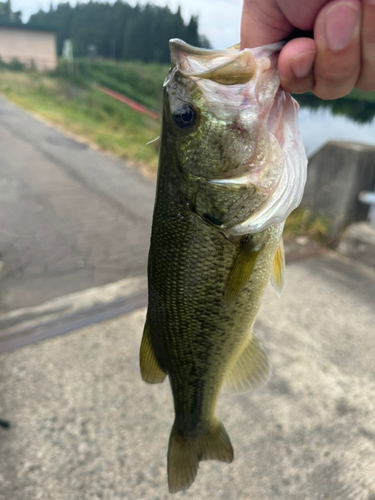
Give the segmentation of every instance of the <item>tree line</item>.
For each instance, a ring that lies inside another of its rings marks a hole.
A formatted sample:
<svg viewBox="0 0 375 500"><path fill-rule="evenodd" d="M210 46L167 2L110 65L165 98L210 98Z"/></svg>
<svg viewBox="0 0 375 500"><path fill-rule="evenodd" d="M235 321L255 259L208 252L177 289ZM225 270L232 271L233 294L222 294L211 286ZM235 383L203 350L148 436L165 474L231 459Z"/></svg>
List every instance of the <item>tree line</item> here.
<svg viewBox="0 0 375 500"><path fill-rule="evenodd" d="M17 23L22 23L22 15L21 11L14 12L12 11L11 2L12 1L8 0L5 2L0 1L0 22L3 21Z"/></svg>
<svg viewBox="0 0 375 500"><path fill-rule="evenodd" d="M151 4L143 6L137 5L133 7L121 0L117 0L114 4L91 1L85 5L79 3L75 6L71 6L69 2L60 3L55 7L51 6L48 12L41 10L29 18L29 24L47 25L57 27L57 42L59 55L61 55L64 40L68 39L72 40L75 56L84 57L93 53L101 57L122 60L139 60L147 62L152 61L166 63L170 60L168 42L170 38L180 38L192 45L200 47L210 47L209 41L198 32L198 16L192 16L186 25L182 17L180 8L174 13L167 7L162 7Z"/></svg>

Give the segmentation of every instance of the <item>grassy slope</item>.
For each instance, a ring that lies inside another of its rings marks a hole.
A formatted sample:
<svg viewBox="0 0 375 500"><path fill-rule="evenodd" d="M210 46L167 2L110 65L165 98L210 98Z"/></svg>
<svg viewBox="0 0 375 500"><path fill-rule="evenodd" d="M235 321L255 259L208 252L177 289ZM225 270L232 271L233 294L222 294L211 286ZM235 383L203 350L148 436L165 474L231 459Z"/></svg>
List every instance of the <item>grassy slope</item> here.
<svg viewBox="0 0 375 500"><path fill-rule="evenodd" d="M161 111L162 83L169 67L165 65L127 62L78 60L75 64L75 73L72 78L68 76L68 68L62 62L54 75L47 76L29 72L10 72L0 68L0 92L20 106L37 114L75 134L97 144L100 148L133 161L139 160L152 170L157 170L157 143L144 146L159 135L160 123L136 112L99 91L94 85L103 85L117 91L154 110ZM365 100L374 107L375 99L375 92L364 93L355 89L348 97L351 101L361 103Z"/></svg>
<svg viewBox="0 0 375 500"><path fill-rule="evenodd" d="M155 110L161 110L161 86L167 71L167 66L152 64L148 65L133 62L117 63L109 61L98 62L78 61L76 68L77 77L67 79L67 68L61 65L56 75L48 76L36 73L0 71L0 91L13 102L27 110L34 112L53 123L96 144L102 149L128 159L132 162L137 161L146 165L148 169L155 172L157 167L157 143L144 146L159 135L160 123L136 112L99 91L92 83L110 87ZM325 242L329 222L313 215L307 210L300 208L291 214L286 223L284 236L288 239L301 235L307 235L321 243ZM375 92L362 92L354 89L347 98L362 101L375 102Z"/></svg>
<svg viewBox="0 0 375 500"><path fill-rule="evenodd" d="M160 121L152 119L133 110L121 103L106 95L83 80L77 83L65 78L48 76L29 72L17 72L0 71L0 91L10 100L21 107L37 114L55 124L96 144L102 149L128 159L132 162L137 160L155 171L157 166L157 143L145 146L146 143L156 138L160 131Z"/></svg>
<svg viewBox="0 0 375 500"><path fill-rule="evenodd" d="M129 61L125 62L80 60L76 64L77 72L84 78L110 88L125 95L130 98L148 107L157 111L161 111L161 90L163 82L168 71L168 66L159 64L151 63L147 64L138 62ZM66 74L66 67L60 65L60 74Z"/></svg>

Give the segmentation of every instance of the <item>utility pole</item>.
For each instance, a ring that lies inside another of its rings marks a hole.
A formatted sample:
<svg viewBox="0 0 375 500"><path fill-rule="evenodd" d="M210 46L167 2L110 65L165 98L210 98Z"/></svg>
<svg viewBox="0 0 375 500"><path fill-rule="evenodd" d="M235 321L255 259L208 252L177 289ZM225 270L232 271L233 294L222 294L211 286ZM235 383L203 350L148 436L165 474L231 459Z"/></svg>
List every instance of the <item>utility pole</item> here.
<svg viewBox="0 0 375 500"><path fill-rule="evenodd" d="M15 19L13 11L12 12L11 0L8 0L8 9L9 21L13 22Z"/></svg>

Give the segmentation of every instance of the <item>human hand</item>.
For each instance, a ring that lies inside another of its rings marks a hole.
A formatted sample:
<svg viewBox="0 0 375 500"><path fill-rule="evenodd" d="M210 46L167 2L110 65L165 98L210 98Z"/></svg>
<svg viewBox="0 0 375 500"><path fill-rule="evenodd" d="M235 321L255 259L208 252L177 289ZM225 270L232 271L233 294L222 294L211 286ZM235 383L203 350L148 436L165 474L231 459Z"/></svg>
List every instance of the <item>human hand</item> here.
<svg viewBox="0 0 375 500"><path fill-rule="evenodd" d="M311 89L316 96L323 99L334 99L344 96L355 87L362 90L375 90L375 0L244 0L241 24L241 48L258 46L281 41L296 28L305 31L314 30L314 39L306 38L297 38L288 42L283 48L279 57L278 66L282 87L287 91L293 93L301 93Z"/></svg>

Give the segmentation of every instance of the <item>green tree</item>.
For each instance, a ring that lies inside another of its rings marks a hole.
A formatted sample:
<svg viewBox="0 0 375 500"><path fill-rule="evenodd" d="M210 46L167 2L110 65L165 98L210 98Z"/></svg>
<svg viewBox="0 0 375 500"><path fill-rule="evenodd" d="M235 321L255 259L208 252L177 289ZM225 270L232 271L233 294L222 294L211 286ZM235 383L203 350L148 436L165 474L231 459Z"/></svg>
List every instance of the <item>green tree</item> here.
<svg viewBox="0 0 375 500"><path fill-rule="evenodd" d="M207 39L198 33L198 19L194 16L186 26L182 17L180 8L174 13L167 7L162 7L151 4L143 6L137 5L133 7L121 0L117 0L114 4L104 3L91 0L88 4L78 3L74 7L68 2L59 3L55 8L52 4L48 12L41 10L30 18L30 23L37 24L51 25L58 28L57 37L59 55L61 54L63 42L67 38L73 41L75 56L88 56L89 46L94 46L98 55L105 58L165 62L169 62L169 53L168 42L170 38L181 38L194 45L201 46L207 46Z"/></svg>
<svg viewBox="0 0 375 500"><path fill-rule="evenodd" d="M0 2L0 21L6 21L18 23L22 23L22 12L20 11L14 12L12 11L11 2L12 1L8 0L5 2Z"/></svg>

